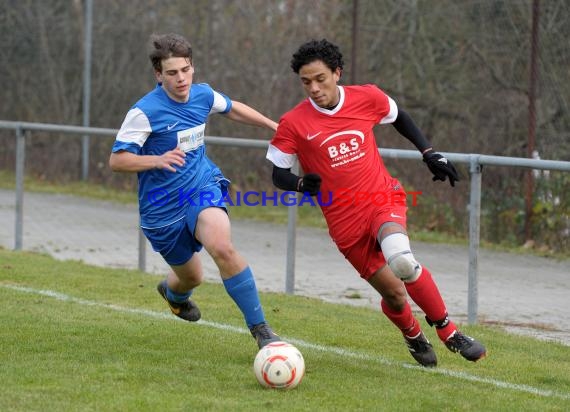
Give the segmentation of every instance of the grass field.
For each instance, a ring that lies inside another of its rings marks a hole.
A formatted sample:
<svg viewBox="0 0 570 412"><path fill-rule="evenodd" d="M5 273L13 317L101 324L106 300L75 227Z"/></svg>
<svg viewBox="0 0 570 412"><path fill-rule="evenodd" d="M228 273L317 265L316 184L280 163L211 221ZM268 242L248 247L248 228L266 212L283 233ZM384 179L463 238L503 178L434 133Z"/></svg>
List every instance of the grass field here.
<svg viewBox="0 0 570 412"><path fill-rule="evenodd" d="M483 326L463 326L464 331L477 337L487 345L490 355L481 362L471 363L448 351L438 342L433 342L439 357L438 369L424 369L416 365L404 346L401 336L378 310L325 303L319 300L281 294L261 294L266 316L274 328L302 351L306 361L307 373L300 387L290 391L267 390L258 385L251 369L257 348L237 309L220 284L204 284L194 293L204 317L196 325L181 321L170 313L154 289L159 277L135 271L114 270L88 266L78 262L59 262L48 256L0 249L1 353L0 384L0 411L249 411L253 410L300 411L495 411L570 411L570 347L504 333L499 329ZM427 328L426 333L432 341L437 340L434 331Z"/></svg>

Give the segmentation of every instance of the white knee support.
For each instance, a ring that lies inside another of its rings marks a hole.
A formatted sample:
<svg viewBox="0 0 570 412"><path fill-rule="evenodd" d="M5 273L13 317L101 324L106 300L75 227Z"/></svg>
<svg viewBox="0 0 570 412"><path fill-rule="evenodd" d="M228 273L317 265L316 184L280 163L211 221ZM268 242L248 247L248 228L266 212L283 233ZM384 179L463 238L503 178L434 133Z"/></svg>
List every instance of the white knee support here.
<svg viewBox="0 0 570 412"><path fill-rule="evenodd" d="M412 253L408 236L403 233L392 233L382 240L381 245L382 251L388 265L394 274L405 282L413 282L420 276L422 269L420 264L415 259Z"/></svg>

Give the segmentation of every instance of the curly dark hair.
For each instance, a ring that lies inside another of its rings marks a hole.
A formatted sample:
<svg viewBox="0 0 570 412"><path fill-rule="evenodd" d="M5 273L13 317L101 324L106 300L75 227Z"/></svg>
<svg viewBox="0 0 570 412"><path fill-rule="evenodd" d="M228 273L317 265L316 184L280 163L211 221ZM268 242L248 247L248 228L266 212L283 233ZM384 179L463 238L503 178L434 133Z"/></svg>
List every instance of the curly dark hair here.
<svg viewBox="0 0 570 412"><path fill-rule="evenodd" d="M297 52L293 54L291 62L291 67L296 74L298 74L301 67L314 61L321 60L331 71L335 71L338 68L343 69L344 62L339 47L323 38L321 41L312 40L300 46Z"/></svg>

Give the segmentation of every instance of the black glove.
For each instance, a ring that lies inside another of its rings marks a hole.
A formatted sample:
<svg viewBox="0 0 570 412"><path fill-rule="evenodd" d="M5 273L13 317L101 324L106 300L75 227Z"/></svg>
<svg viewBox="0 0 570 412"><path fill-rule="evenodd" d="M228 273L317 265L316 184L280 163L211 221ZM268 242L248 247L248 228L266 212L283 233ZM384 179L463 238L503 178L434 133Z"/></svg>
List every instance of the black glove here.
<svg viewBox="0 0 570 412"><path fill-rule="evenodd" d="M318 174L305 174L301 179L298 185L299 189L297 190L300 192L307 193L311 196L316 196L319 192L322 180Z"/></svg>
<svg viewBox="0 0 570 412"><path fill-rule="evenodd" d="M447 176L452 187L454 187L456 181L459 181L459 177L457 172L455 168L451 162L446 158L440 154L433 151L429 151L423 155L423 159L434 176L433 176L432 180L434 181L438 180L445 181Z"/></svg>

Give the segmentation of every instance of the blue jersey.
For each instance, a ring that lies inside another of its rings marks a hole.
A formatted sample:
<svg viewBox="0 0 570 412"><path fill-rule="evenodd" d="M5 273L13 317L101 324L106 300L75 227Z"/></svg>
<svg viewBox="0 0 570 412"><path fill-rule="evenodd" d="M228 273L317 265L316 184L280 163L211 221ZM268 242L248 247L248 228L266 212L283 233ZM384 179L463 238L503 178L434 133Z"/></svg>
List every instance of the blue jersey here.
<svg viewBox="0 0 570 412"><path fill-rule="evenodd" d="M159 84L155 89L140 99L128 112L117 136L112 151L126 151L139 155L160 155L177 147L186 153L184 166L172 166L177 169L176 173L166 170L148 170L138 173L138 187L139 207L142 227L151 229L166 226L183 218L188 206L201 190L203 190L214 181L226 180L217 166L207 157L204 142L204 136L207 118L211 113L228 113L231 109L232 102L227 96L215 91L208 84L195 84L191 86L189 98L186 103L176 102L169 97Z"/></svg>

